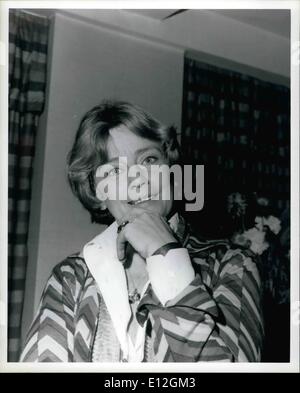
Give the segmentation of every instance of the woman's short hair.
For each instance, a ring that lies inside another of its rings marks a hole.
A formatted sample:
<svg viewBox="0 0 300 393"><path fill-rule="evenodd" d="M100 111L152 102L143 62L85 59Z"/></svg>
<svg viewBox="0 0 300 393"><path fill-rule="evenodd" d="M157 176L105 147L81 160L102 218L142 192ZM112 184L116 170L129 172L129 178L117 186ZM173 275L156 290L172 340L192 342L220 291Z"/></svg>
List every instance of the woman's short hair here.
<svg viewBox="0 0 300 393"><path fill-rule="evenodd" d="M92 222L107 224L112 223L112 217L108 211L101 209L101 201L96 197L95 188L95 173L98 167L107 162L107 143L110 130L119 126L124 125L135 134L153 141L161 142L163 149L170 164L171 165L177 162L179 157L179 147L176 135L176 130L174 126L169 127L165 126L138 106L126 102L116 101L106 101L93 108L85 114L81 121L77 131L74 143L67 160L68 179L73 192L79 199L83 205L91 214Z"/></svg>

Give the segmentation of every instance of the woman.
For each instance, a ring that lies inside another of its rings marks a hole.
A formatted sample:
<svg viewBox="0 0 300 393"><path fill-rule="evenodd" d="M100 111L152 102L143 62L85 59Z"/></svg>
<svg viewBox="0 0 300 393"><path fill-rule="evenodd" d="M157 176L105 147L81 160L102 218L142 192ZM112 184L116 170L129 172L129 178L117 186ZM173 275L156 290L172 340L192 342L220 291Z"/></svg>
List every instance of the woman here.
<svg viewBox="0 0 300 393"><path fill-rule="evenodd" d="M150 175L154 166L168 167L177 162L179 154L175 128L163 125L138 107L122 102L106 102L94 108L86 114L80 124L68 163L68 176L73 191L91 214L93 221L111 224L107 229L84 246L80 253L72 255L55 267L43 293L37 315L32 325L20 361L59 362L143 362L253 361L259 361L263 334L260 300L260 279L251 251L230 248L226 242L201 242L192 234L189 227L178 213L173 198L173 183ZM130 169L137 166L142 169L140 176L130 176Z"/></svg>

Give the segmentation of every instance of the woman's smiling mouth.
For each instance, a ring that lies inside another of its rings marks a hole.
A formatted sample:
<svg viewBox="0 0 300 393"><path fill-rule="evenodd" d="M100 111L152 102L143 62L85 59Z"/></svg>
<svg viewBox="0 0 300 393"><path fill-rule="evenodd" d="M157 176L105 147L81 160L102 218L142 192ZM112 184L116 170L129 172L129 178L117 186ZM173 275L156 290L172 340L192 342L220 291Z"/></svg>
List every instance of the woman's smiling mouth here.
<svg viewBox="0 0 300 393"><path fill-rule="evenodd" d="M155 195L153 197L153 195L146 197L133 201L130 201L127 203L134 206L139 204L142 203L152 200L158 200L157 196L159 195L157 194Z"/></svg>
<svg viewBox="0 0 300 393"><path fill-rule="evenodd" d="M150 197L144 197L146 198L139 199L135 201L130 201L127 203L131 205L135 205L151 200L152 198L152 196L148 196Z"/></svg>

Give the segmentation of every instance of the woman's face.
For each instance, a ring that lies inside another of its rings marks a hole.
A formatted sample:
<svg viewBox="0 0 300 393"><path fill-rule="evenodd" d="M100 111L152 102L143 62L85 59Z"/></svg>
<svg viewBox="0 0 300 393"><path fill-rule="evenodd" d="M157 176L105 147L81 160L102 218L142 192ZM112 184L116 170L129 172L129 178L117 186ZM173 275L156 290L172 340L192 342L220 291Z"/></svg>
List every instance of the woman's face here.
<svg viewBox="0 0 300 393"><path fill-rule="evenodd" d="M156 212L165 217L170 213L173 202L173 195L171 190L169 177L165 176L153 175L154 167L167 170L168 161L161 147L161 143L149 140L136 135L124 126L120 126L111 130L107 145L108 158L108 162L100 166L96 172L96 195L100 200L104 189L107 198L103 203L108 209L112 215L116 220L120 220L130 209L134 209L135 206Z"/></svg>

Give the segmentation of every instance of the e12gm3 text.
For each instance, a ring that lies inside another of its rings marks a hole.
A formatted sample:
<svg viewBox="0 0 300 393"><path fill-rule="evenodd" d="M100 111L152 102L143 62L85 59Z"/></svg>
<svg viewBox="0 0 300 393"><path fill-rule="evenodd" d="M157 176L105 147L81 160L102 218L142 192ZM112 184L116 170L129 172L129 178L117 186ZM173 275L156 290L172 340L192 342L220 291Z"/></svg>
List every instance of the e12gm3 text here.
<svg viewBox="0 0 300 393"><path fill-rule="evenodd" d="M148 380L148 387L151 388L195 388L196 386L196 382L195 378L191 377L184 378L180 377L173 377L169 378L165 377L149 377Z"/></svg>

